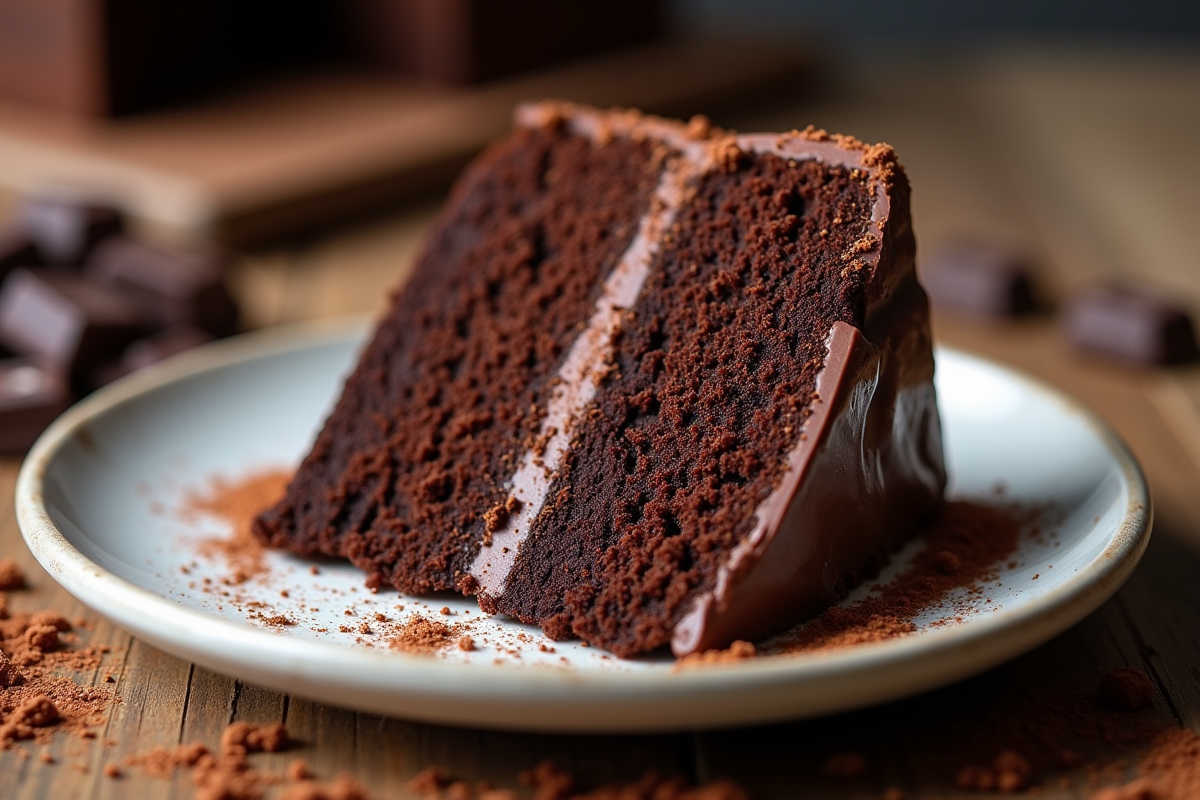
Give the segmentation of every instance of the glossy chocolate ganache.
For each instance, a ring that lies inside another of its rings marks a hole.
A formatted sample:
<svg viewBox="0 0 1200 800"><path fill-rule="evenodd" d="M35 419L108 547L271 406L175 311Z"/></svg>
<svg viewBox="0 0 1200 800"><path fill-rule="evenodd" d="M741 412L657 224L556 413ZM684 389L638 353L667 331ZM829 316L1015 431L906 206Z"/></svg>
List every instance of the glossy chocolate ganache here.
<svg viewBox="0 0 1200 800"><path fill-rule="evenodd" d="M678 656L768 635L836 600L938 508L945 483L926 297L916 280L906 180L891 148L815 131L737 137L697 119L688 124L548 102L519 108L516 133L469 168L440 217L411 284L399 293L285 499L255 524L259 538L294 551L348 557L368 572L368 582L417 592L452 588L477 597L483 609L540 625L553 639L580 637L624 657L669 645ZM420 424L403 426L407 408Z"/></svg>

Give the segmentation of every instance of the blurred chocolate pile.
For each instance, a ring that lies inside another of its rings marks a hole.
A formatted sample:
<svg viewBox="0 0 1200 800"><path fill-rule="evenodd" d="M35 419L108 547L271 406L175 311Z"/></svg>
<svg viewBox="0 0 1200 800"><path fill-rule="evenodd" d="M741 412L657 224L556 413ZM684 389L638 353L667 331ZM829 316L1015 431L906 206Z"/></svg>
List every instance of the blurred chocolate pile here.
<svg viewBox="0 0 1200 800"><path fill-rule="evenodd" d="M196 100L266 77L333 65L363 68L445 84L472 84L646 42L658 37L663 27L663 0L607 0L603 3L576 3L553 0L191 0L0 0L0 96L73 114L98 117L131 114Z"/></svg>
<svg viewBox="0 0 1200 800"><path fill-rule="evenodd" d="M139 240L126 232L122 216L115 209L54 198L31 198L24 201L0 232L0 452L15 453L27 449L44 428L77 398L128 373L205 342L236 332L239 311L225 284L228 256L216 250L166 248Z"/></svg>
<svg viewBox="0 0 1200 800"><path fill-rule="evenodd" d="M1093 281L1076 287L1057 305L1042 295L1036 260L999 244L975 241L960 241L933 248L922 258L921 271L923 282L936 309L963 318L995 323L1057 310L1059 332L1074 349L1082 353L1141 367L1194 363L1200 359L1200 346L1189 310L1161 287L1143 283Z"/></svg>

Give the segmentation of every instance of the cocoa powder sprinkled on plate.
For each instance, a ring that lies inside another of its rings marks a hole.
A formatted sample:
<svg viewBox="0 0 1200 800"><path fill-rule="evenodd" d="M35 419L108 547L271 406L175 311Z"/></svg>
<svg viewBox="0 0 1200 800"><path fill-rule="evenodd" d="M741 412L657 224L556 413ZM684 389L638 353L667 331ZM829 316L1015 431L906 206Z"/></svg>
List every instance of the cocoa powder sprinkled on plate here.
<svg viewBox="0 0 1200 800"><path fill-rule="evenodd" d="M292 474L289 470L272 469L253 473L236 480L217 476L210 479L206 488L186 494L180 513L185 521L194 519L201 514L211 515L227 523L232 532L226 537L210 537L199 544L198 553L208 558L219 557L224 559L230 570L229 583L239 584L262 575L267 571L264 547L253 537L251 523L256 515L282 497Z"/></svg>
<svg viewBox="0 0 1200 800"><path fill-rule="evenodd" d="M1041 511L1024 508L957 501L946 503L939 516L918 533L919 549L910 563L896 576L853 605L832 607L759 650L764 654L813 652L893 639L913 634L917 628L915 619L953 597L959 598L942 624L953 622L973 611L982 599L982 585L997 578L999 568L1016 552L1023 533L1032 530Z"/></svg>
<svg viewBox="0 0 1200 800"><path fill-rule="evenodd" d="M694 666L728 663L732 663L753 658L758 654L754 644L746 641L739 640L732 643L728 648L711 650L690 654L677 660L675 665L675 669L683 669Z"/></svg>
<svg viewBox="0 0 1200 800"><path fill-rule="evenodd" d="M405 622L389 637L388 644L391 649L406 653L431 654L458 644L463 632L463 625L452 625L418 616L413 616ZM472 650L475 644L471 641Z"/></svg>
<svg viewBox="0 0 1200 800"><path fill-rule="evenodd" d="M918 534L919 549L901 573L874 588L871 594L851 604L830 607L799 626L765 643L735 642L730 648L689 655L676 663L679 668L724 663L755 657L816 652L886 641L915 633L919 617L953 599L946 616L932 623L937 626L960 621L989 600L984 595L983 584L997 579L999 570L1017 550L1023 535L1035 533L1042 510L962 501L947 502L936 519L926 525Z"/></svg>

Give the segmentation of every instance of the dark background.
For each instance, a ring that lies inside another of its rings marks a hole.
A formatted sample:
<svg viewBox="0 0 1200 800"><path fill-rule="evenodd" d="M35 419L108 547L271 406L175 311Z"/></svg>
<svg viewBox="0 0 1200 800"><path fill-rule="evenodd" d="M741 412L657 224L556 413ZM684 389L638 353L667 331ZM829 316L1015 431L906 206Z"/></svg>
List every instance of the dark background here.
<svg viewBox="0 0 1200 800"><path fill-rule="evenodd" d="M977 2L954 0L913 0L904 3L887 0L856 0L852 2L830 2L818 0L669 0L672 21L686 28L712 32L745 32L763 35L785 35L802 31L821 32L846 45L887 41L916 44L969 45L992 38L1016 35L1097 33L1116 34L1146 34L1195 42L1200 36L1200 3L1183 0L1147 0L1143 2L1116 2L1101 0L984 0Z"/></svg>

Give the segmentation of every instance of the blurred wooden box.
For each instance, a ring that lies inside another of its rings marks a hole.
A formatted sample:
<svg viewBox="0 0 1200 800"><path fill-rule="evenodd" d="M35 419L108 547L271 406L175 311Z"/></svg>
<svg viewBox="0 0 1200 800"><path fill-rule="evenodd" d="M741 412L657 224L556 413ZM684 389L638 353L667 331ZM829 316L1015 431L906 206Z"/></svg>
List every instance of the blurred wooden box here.
<svg viewBox="0 0 1200 800"><path fill-rule="evenodd" d="M67 113L89 116L119 116L181 104L268 75L315 64L364 64L443 83L475 83L650 41L662 32L661 0L607 0L603 4L547 0L0 0L0 96Z"/></svg>
<svg viewBox="0 0 1200 800"><path fill-rule="evenodd" d="M158 108L206 95L261 73L328 58L336 49L332 6L325 0L0 0L0 96L61 112L91 116L114 116Z"/></svg>
<svg viewBox="0 0 1200 800"><path fill-rule="evenodd" d="M345 9L351 51L359 58L378 66L442 83L465 84L497 78L654 40L663 32L662 0L606 0L602 2L572 2L561 0L350 0Z"/></svg>
<svg viewBox="0 0 1200 800"><path fill-rule="evenodd" d="M188 106L116 119L90 119L0 100L0 187L19 192L60 187L120 205L136 224L182 238L213 237L237 245L282 235L445 183L479 148L509 130L513 105L527 99L562 98L600 105L631 105L650 111L684 116L780 91L794 94L811 69L807 51L797 46L768 46L753 42L672 41L668 40L469 87L440 85L374 71L326 69L259 84Z"/></svg>

